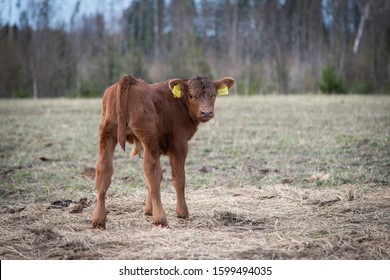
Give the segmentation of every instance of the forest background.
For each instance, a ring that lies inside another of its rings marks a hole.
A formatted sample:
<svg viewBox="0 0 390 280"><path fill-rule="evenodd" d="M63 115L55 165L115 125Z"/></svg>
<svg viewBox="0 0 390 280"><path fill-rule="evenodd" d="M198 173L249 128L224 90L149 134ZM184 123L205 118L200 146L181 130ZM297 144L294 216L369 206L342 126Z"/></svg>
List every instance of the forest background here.
<svg viewBox="0 0 390 280"><path fill-rule="evenodd" d="M71 2L55 0L2 0L0 23L0 98L32 97L86 97L101 96L105 88L126 73L142 78L148 82L157 82L176 77L191 77L197 75L206 75L214 79L224 76L236 77L237 83L235 94L246 95L277 93L315 93L320 91L338 93L390 93L390 1L386 0L213 0L134 0L127 3L116 0L96 1L100 8L95 12L86 13L81 9L83 1L77 1L69 8ZM18 12L16 21L11 23L5 9L6 4ZM69 19L60 17L65 5L72 11Z"/></svg>

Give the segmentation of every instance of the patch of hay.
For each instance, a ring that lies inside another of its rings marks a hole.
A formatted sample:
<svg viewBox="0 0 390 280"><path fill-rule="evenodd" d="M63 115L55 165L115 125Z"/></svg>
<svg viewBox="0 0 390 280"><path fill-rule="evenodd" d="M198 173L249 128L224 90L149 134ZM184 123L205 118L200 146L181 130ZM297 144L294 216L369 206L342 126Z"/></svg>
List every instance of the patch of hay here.
<svg viewBox="0 0 390 280"><path fill-rule="evenodd" d="M109 195L107 203L108 215L107 230L91 230L91 217L95 203L83 205L84 211L70 213L68 207L52 208L42 204L3 206L0 214L3 222L0 231L0 259L260 259L390 259L390 188L363 189L352 186L324 189L308 189L296 188L284 185L278 185L260 189L254 187L228 188L208 188L188 189L188 203L191 218L186 222L175 218L175 196L172 188L167 188L162 195L169 222L170 228L159 228L152 225L151 218L143 215L143 206L146 190L132 189L126 197Z"/></svg>

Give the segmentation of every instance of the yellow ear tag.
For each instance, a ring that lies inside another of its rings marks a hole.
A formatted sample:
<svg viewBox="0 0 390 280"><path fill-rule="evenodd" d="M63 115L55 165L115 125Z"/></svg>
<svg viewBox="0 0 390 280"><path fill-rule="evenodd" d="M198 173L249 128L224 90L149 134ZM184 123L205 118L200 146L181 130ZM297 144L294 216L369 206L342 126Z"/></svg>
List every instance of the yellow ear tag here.
<svg viewBox="0 0 390 280"><path fill-rule="evenodd" d="M220 87L217 92L218 96L225 96L229 94L228 92L228 88L225 84L224 86Z"/></svg>
<svg viewBox="0 0 390 280"><path fill-rule="evenodd" d="M172 90L172 92L174 96L174 98L181 98L182 95L181 90L179 84L178 84L174 86Z"/></svg>

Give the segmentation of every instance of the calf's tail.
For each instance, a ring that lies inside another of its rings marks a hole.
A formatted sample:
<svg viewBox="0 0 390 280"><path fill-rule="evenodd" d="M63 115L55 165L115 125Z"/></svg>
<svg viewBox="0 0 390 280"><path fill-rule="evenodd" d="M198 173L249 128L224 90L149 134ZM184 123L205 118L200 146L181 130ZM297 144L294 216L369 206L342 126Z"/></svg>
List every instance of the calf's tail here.
<svg viewBox="0 0 390 280"><path fill-rule="evenodd" d="M136 81L131 75L124 75L118 82L116 97L116 111L118 128L117 133L117 139L122 149L125 150L126 136L126 131L128 124L128 108L127 104L128 100L128 93L131 87Z"/></svg>

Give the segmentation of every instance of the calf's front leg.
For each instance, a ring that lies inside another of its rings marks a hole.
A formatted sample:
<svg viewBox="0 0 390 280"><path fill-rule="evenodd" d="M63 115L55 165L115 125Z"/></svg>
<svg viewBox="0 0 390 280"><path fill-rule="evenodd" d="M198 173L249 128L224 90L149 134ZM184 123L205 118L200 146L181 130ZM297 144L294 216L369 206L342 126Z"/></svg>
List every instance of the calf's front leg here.
<svg viewBox="0 0 390 280"><path fill-rule="evenodd" d="M176 191L176 215L178 218L187 219L189 218L189 214L188 209L185 198L185 163L187 152L187 147L182 147L181 149L174 152L169 155L170 165L171 165L172 177L173 184Z"/></svg>

